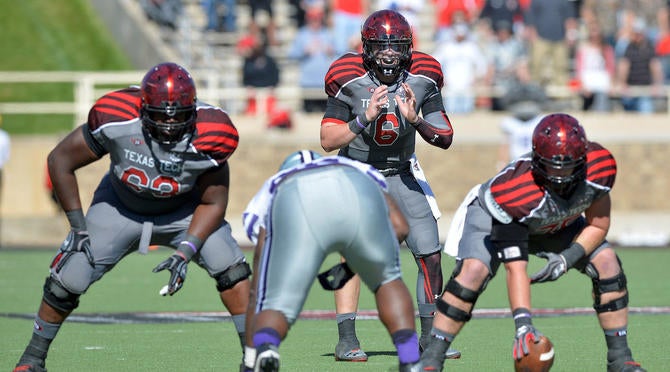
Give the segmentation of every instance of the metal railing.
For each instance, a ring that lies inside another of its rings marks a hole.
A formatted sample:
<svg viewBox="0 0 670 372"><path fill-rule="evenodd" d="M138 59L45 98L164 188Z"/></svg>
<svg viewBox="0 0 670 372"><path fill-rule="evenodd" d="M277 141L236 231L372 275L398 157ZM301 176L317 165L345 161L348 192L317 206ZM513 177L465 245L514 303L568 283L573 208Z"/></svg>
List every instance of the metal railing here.
<svg viewBox="0 0 670 372"><path fill-rule="evenodd" d="M73 101L57 102L0 102L0 114L71 114L75 116L73 125L78 125L86 120L91 105L101 96L110 90L109 85L117 85L121 86L139 84L146 71L94 72L68 72L64 71L46 72L18 72L0 71L0 84L11 83L71 83L73 91ZM198 90L198 97L203 101L221 106L232 114L242 112L246 104L247 92L246 87L225 83L221 73L215 70L192 71ZM322 88L303 89L294 83L284 83L272 90L266 89L255 89L258 105L258 115L265 115L265 98L272 93L280 106L293 111L301 111L303 99L325 99L325 94ZM579 99L578 95L568 87L550 87L545 90L550 98L572 102L573 107ZM487 87L475 87L475 94L480 97L495 97L501 93ZM670 94L670 86L666 86L663 101L667 111L667 98ZM644 93L649 90L637 88L635 93Z"/></svg>

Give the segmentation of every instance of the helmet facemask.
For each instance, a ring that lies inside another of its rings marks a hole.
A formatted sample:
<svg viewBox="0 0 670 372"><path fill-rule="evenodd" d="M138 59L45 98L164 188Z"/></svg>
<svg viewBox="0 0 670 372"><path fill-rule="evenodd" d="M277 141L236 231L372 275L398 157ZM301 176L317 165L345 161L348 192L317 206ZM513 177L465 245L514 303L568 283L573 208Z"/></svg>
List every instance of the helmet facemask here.
<svg viewBox="0 0 670 372"><path fill-rule="evenodd" d="M148 133L151 138L162 144L174 144L179 142L188 134L192 133L195 128L196 111L195 106L180 107L177 105L171 105L167 102L161 107L144 105L141 115L143 127Z"/></svg>
<svg viewBox="0 0 670 372"><path fill-rule="evenodd" d="M365 40L363 49L367 66L370 70L374 71L378 79L384 83L391 83L395 81L400 74L409 64L411 57L411 40Z"/></svg>
<svg viewBox="0 0 670 372"><path fill-rule="evenodd" d="M195 130L196 112L196 93L195 84L189 73L182 67L174 63L167 62L157 65L148 71L143 80L141 86L142 106L140 114L143 128L152 139L162 144L171 145L181 141Z"/></svg>
<svg viewBox="0 0 670 372"><path fill-rule="evenodd" d="M552 191L563 198L568 199L582 182L586 179L586 159L582 158L574 160L568 157L561 158L557 156L552 159L543 158L534 154L532 161L532 173L537 183Z"/></svg>
<svg viewBox="0 0 670 372"><path fill-rule="evenodd" d="M393 84L403 70L408 68L411 62L413 35L411 27L405 18L395 10L384 9L372 13L363 24L361 30L361 37L363 49L363 61L366 69L374 73L383 84Z"/></svg>

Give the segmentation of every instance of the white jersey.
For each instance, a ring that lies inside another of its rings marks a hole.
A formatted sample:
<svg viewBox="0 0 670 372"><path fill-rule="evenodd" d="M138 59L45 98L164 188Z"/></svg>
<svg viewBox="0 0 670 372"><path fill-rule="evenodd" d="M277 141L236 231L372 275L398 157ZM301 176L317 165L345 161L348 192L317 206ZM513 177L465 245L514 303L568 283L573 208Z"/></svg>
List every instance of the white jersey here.
<svg viewBox="0 0 670 372"><path fill-rule="evenodd" d="M385 177L369 164L364 163L340 156L330 156L317 159L312 162L299 164L294 167L283 170L277 173L266 181L261 188L250 201L242 215L243 223L247 236L256 245L258 236L261 227L265 228L267 224L268 213L278 186L283 180L292 175L299 172L326 166L339 165L349 166L355 168L373 178L380 186L384 191L388 191Z"/></svg>

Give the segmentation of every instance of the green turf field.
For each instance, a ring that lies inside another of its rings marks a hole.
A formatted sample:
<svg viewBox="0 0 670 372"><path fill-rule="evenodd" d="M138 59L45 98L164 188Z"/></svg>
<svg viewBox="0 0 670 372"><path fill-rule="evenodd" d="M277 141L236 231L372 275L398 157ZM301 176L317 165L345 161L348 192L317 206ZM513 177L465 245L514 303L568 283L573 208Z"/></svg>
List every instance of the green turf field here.
<svg viewBox="0 0 670 372"><path fill-rule="evenodd" d="M238 339L232 322L216 320L209 321L150 324L94 324L68 321L52 345L47 364L49 371L237 371L241 355ZM221 312L214 285L201 269L193 266L183 289L173 297L160 297L157 293L167 279L167 273L153 274L150 270L170 252L159 249L144 256L135 253L124 260L100 282L92 286L73 315L142 312ZM650 371L663 371L670 362L664 338L670 330L670 283L666 268L670 258L670 249L636 249L619 250L628 277L632 308L664 307L666 311L654 315L634 313L630 316L629 337L635 357ZM350 363L334 362L333 353L338 334L334 320L300 319L280 348L283 371L387 371L397 369L395 350L379 320L358 320L357 325L359 337L370 358L367 363ZM0 250L0 371L12 370L30 336L32 323L29 319L36 309L41 296L41 289L52 252L36 251ZM553 371L605 371L605 349L603 335L593 314L565 316L536 317L534 324L552 339L557 350ZM489 318L476 314L456 340L454 346L463 352L463 359L446 362L446 370L477 371L513 371L511 356L513 324L509 318ZM590 281L577 273L571 272L559 281L534 287L533 303L536 308L591 308ZM477 309L507 308L502 270L479 300ZM332 294L314 286L304 310L333 310ZM411 289L414 293L415 266L407 250L403 250L403 268ZM361 310L374 310L373 296L366 292L361 297ZM454 261L444 256L445 273L451 273ZM7 317L7 314L27 314L27 318ZM542 262L533 260L531 270L537 269ZM328 264L334 263L336 258L332 256Z"/></svg>

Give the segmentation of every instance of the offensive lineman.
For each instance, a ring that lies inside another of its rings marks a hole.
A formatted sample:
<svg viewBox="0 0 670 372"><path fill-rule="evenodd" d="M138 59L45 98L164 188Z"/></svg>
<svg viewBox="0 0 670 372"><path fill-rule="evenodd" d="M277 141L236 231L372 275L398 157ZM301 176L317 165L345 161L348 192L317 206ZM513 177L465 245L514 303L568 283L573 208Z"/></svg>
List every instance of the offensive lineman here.
<svg viewBox="0 0 670 372"><path fill-rule="evenodd" d="M339 149L339 155L370 164L386 176L390 191L409 223L410 231L405 241L415 257L418 268L417 287L417 300L421 326L420 347L425 347L429 340L435 306L434 302L443 283L440 246L437 223L440 214L431 189L415 156L415 136L417 132L428 143L442 149L450 148L453 135L451 124L444 110L441 92L443 77L439 63L429 55L412 50L412 29L401 13L391 10L382 10L372 13L364 23L361 31L363 54L345 54L332 64L325 78L325 89L328 96L327 108L321 124L321 147L328 152ZM355 321L360 283L356 278L335 294L339 339L335 354L336 360L365 361L368 356L361 350L355 331ZM460 352L451 349L449 358L460 358ZM424 118L418 116L420 109Z"/></svg>
<svg viewBox="0 0 670 372"><path fill-rule="evenodd" d="M556 280L573 267L592 279L593 306L604 333L607 349L607 372L644 372L634 360L627 341L628 294L626 277L619 258L605 238L610 225L611 192L617 172L615 160L610 152L597 143L588 141L583 128L575 118L567 114L559 113L546 116L537 124L532 136L532 151L510 163L495 176L483 184L475 186L465 199L454 216L445 247L445 252L457 257L457 264L437 304L431 343L422 356L424 371L442 371L445 351L470 318L477 299L502 262L506 268L509 300L516 328L513 357L519 359L528 352L528 342L538 342L541 334L532 324L530 284ZM527 271L529 253L548 260L545 266L529 278Z"/></svg>
<svg viewBox="0 0 670 372"><path fill-rule="evenodd" d="M90 110L87 123L74 130L55 147L48 156L48 168L55 192L71 226L71 230L50 265L50 273L45 282L42 300L35 321L32 337L14 371L45 371L45 361L49 347L64 321L77 306L81 295L124 257L134 251L144 252L151 243L176 247L176 252L157 266L153 272L167 270L171 273L166 294L173 295L181 288L186 277L188 262L192 260L208 272L215 281L221 300L231 314L240 339L244 339L245 313L248 301L250 268L232 235L230 226L224 219L228 201L229 171L227 160L238 147L238 133L228 115L222 109L197 101L194 81L184 68L174 63L161 63L150 69L144 77L140 87L134 86L108 93L98 100ZM102 158L107 153L110 157L110 168L98 186L87 214L83 213L75 171Z"/></svg>

